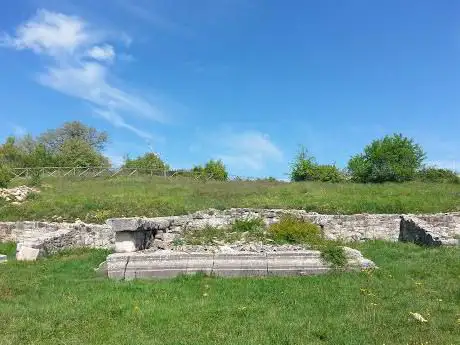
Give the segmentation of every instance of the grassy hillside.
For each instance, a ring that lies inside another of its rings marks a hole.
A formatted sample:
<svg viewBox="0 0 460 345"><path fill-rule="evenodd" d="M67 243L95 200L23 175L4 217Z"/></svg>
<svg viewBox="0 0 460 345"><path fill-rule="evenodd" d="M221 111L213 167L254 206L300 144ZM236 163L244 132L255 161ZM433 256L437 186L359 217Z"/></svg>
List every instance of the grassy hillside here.
<svg viewBox="0 0 460 345"><path fill-rule="evenodd" d="M107 252L84 250L71 252L32 263L14 262L0 265L0 344L75 344L118 344L192 344L248 345L255 344L321 344L342 345L383 344L442 345L457 344L460 337L460 252L455 248L440 248L430 249L399 243L367 242L359 247L366 256L374 260L381 267L376 271L335 274L311 277L248 279L227 279L204 277L180 277L176 279L159 281L114 282L97 276L93 270L106 256ZM421 314L428 322L419 322L411 316L411 312ZM0 244L0 252L14 249Z"/></svg>
<svg viewBox="0 0 460 345"><path fill-rule="evenodd" d="M411 213L455 211L460 210L460 184L411 183L399 184L354 184L350 183L338 184L312 182L302 183L258 182L201 182L185 179L166 180L162 178L121 178L117 179L88 179L84 180L52 179L45 180L40 193L21 205L0 204L0 220L28 219L33 220L52 219L57 215L66 220L80 219L89 222L102 222L109 217L120 216L154 216L182 214L207 208L254 207L265 208L289 208L302 209L324 213Z"/></svg>

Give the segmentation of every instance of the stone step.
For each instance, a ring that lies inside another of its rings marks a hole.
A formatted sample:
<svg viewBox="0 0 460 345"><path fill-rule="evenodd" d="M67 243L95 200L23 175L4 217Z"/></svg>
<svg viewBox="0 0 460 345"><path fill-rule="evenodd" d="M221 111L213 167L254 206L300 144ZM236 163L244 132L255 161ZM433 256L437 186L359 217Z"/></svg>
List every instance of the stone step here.
<svg viewBox="0 0 460 345"><path fill-rule="evenodd" d="M330 265L322 260L320 251L306 250L306 251L254 253L247 252L215 253L193 253L174 251L119 253L112 254L107 257L107 274L109 278L118 279L155 278L169 278L184 274L193 274L201 272L218 276L229 277L258 276L267 276L274 275L279 276L306 275L312 275L325 273L331 269ZM351 261L353 268L360 268L369 267L369 261L363 258L363 261Z"/></svg>

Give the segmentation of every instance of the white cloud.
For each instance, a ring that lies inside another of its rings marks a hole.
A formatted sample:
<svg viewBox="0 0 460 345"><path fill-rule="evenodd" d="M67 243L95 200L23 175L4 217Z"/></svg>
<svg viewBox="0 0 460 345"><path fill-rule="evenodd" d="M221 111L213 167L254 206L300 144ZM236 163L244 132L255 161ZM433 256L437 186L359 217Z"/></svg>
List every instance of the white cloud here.
<svg viewBox="0 0 460 345"><path fill-rule="evenodd" d="M154 139L152 135L133 126L126 123L122 117L116 113L109 110L93 109L93 112L108 121L114 126L119 128L123 128L127 129L144 139L150 140Z"/></svg>
<svg viewBox="0 0 460 345"><path fill-rule="evenodd" d="M4 34L1 41L4 45L20 49L30 49L36 53L46 54L55 56L67 53L72 54L79 47L85 44L89 44L92 39L87 30L86 23L79 18L74 16L70 16L45 10L38 10L36 15L29 20L18 27L14 36Z"/></svg>
<svg viewBox="0 0 460 345"><path fill-rule="evenodd" d="M228 130L218 134L215 139L216 143L221 146L220 151L217 156L230 166L240 169L245 168L253 170L262 170L268 162L280 162L283 158L283 153L270 139L267 135L257 131L246 131L238 133Z"/></svg>
<svg viewBox="0 0 460 345"><path fill-rule="evenodd" d="M91 57L96 60L103 61L112 62L115 57L115 52L113 46L112 46L108 44L104 44L106 45L92 47L87 53L89 57Z"/></svg>
<svg viewBox="0 0 460 345"><path fill-rule="evenodd" d="M1 45L19 50L28 49L37 54L47 56L50 61L45 68L44 72L38 73L38 82L57 91L88 102L98 108L97 114L118 127L126 128L144 139L151 138L150 134L136 128L125 121L124 116L135 116L161 122L165 120L163 114L149 101L113 83L110 66L103 63L112 61L116 55L114 47L104 40L110 35L105 35L88 24L82 18L44 10L39 10L35 16L18 27L14 35L4 34L0 41ZM124 33L120 38L127 46L132 40Z"/></svg>

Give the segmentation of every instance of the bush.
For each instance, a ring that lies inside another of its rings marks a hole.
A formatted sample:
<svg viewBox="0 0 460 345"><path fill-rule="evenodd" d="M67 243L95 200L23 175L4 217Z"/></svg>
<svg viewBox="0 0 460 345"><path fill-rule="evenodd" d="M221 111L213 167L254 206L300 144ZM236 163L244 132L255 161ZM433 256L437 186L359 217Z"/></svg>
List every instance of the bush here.
<svg viewBox="0 0 460 345"><path fill-rule="evenodd" d="M345 266L347 262L347 258L346 257L345 252L342 246L339 246L333 243L331 243L324 246L321 251L321 256L325 261L330 263L334 267L341 267Z"/></svg>
<svg viewBox="0 0 460 345"><path fill-rule="evenodd" d="M345 181L345 177L343 173L334 165L318 165L314 167L313 172L314 175L313 180L317 181L326 182L331 182L336 183Z"/></svg>
<svg viewBox="0 0 460 345"><path fill-rule="evenodd" d="M149 152L143 155L138 157L134 159L127 157L123 166L125 168L133 168L143 170L150 173L153 170L163 173L165 170L169 170L169 166L155 153Z"/></svg>
<svg viewBox="0 0 460 345"><path fill-rule="evenodd" d="M201 177L205 179L211 179L221 181L228 181L228 173L225 166L221 160L211 160L206 163L204 167L200 165L193 167L192 171L195 176Z"/></svg>
<svg viewBox="0 0 460 345"><path fill-rule="evenodd" d="M424 168L417 172L417 177L416 175L417 180L424 182L429 182L452 183L460 183L460 178L457 173L451 170L432 167Z"/></svg>
<svg viewBox="0 0 460 345"><path fill-rule="evenodd" d="M268 232L275 241L281 243L307 243L313 245L317 245L323 242L321 230L317 225L305 221L301 221L290 216L281 218L280 222L272 224L268 229Z"/></svg>
<svg viewBox="0 0 460 345"><path fill-rule="evenodd" d="M291 180L296 182L303 181L310 181L333 182L341 182L345 181L345 177L343 173L334 165L318 165L316 162L314 157L309 155L307 150L302 147L301 148L295 159L295 160L291 166Z"/></svg>
<svg viewBox="0 0 460 345"><path fill-rule="evenodd" d="M4 165L0 165L0 188L7 188L9 184L13 177L13 175L11 171L8 167Z"/></svg>
<svg viewBox="0 0 460 345"><path fill-rule="evenodd" d="M264 223L262 219L260 218L253 218L249 219L245 219L241 220L239 219L235 220L235 221L232 226L232 231L237 232L250 232L259 231L260 229L264 227Z"/></svg>
<svg viewBox="0 0 460 345"><path fill-rule="evenodd" d="M309 155L307 150L303 147L301 147L300 150L291 166L291 171L290 176L292 181L296 182L314 180L316 174L315 170L316 164L314 157Z"/></svg>
<svg viewBox="0 0 460 345"><path fill-rule="evenodd" d="M425 157L425 154L420 146L410 139L399 134L395 134L391 136L386 136L382 139L373 141L370 145L366 146L363 153L355 156L351 158L348 164L348 169L354 181L359 182L399 182L408 181L414 179L417 171L420 167Z"/></svg>

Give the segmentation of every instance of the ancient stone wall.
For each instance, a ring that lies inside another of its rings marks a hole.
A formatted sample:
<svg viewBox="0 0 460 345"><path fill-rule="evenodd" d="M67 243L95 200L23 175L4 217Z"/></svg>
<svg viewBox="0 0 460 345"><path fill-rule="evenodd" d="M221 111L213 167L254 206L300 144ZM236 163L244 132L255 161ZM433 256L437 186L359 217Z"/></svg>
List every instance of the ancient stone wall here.
<svg viewBox="0 0 460 345"><path fill-rule="evenodd" d="M73 223L54 223L26 221L22 222L0 222L0 242L14 241L24 248L37 248L44 254L71 247L114 248L118 251L127 252L140 249L151 248L166 249L170 247L174 240L188 230L203 228L207 225L222 228L229 226L237 219L260 218L268 225L277 222L283 215L291 215L297 218L307 220L319 225L322 229L325 236L330 239L341 239L345 241L362 241L374 239L397 241L400 235L401 215L393 214L325 215L298 210L267 210L240 208L221 211L212 209L187 215L179 216L148 218L122 218L108 220L106 225L85 224L81 222ZM444 244L457 244L460 236L460 212L454 213L419 215L416 217L431 226L432 237Z"/></svg>

